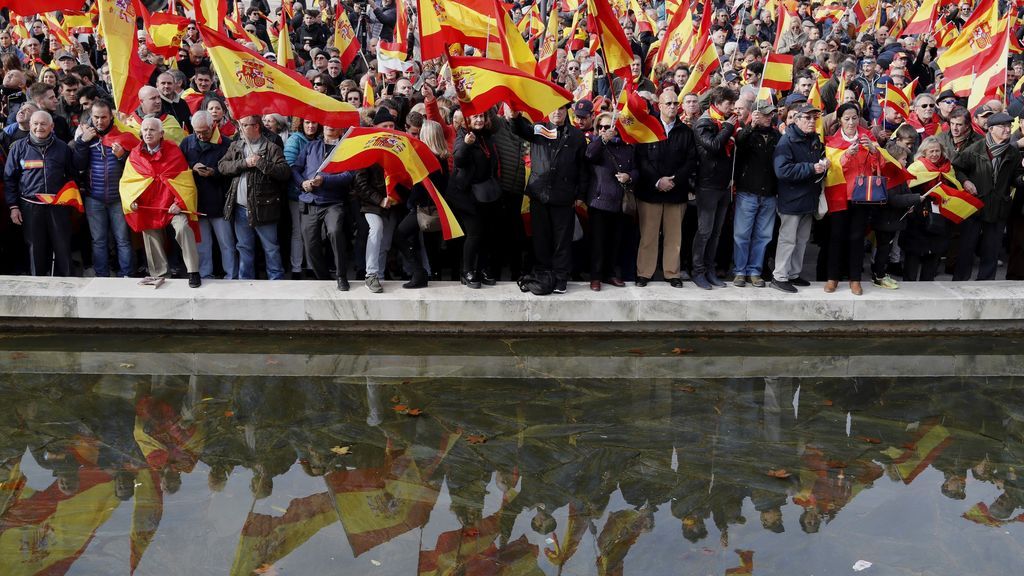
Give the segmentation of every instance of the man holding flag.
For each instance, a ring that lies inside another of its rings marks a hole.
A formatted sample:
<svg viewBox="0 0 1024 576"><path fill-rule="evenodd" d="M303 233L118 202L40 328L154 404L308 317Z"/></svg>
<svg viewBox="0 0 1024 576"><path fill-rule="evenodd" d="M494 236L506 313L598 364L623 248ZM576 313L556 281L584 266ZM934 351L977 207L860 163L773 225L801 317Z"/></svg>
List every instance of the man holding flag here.
<svg viewBox="0 0 1024 576"><path fill-rule="evenodd" d="M62 277L71 275L71 210L69 206L43 203L36 195L56 195L73 177L75 170L71 148L55 136L53 119L47 111L39 110L31 115L29 136L14 143L7 157L4 173L5 197L11 220L16 225L23 226L25 241L28 246L31 274L37 276L53 275Z"/></svg>

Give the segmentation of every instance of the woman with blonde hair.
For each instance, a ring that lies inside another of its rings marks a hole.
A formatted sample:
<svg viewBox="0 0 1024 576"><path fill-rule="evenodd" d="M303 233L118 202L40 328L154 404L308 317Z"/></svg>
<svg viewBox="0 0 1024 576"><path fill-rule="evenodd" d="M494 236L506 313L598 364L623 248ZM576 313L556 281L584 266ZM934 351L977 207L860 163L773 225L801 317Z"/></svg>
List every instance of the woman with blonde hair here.
<svg viewBox="0 0 1024 576"><path fill-rule="evenodd" d="M405 202L409 210L396 228L396 241L406 263L411 270L411 278L402 288L412 289L426 287L430 273L428 257L422 239L422 230L419 223L418 213L423 212L436 218L437 211L433 200L422 183L414 185ZM447 188L450 169L450 155L441 125L435 121L424 119L418 138L433 152L441 167L439 171L432 172L428 178L439 193Z"/></svg>

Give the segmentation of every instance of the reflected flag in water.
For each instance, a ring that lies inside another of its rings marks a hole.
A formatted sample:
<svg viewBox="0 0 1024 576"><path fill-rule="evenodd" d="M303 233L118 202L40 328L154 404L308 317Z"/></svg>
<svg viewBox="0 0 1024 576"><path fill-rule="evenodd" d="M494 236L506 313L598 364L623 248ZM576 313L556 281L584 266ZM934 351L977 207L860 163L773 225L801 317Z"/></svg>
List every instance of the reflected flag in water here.
<svg viewBox="0 0 1024 576"><path fill-rule="evenodd" d="M115 495L113 476L95 468L84 468L79 471L77 489L69 494L62 493L56 481L45 490L37 492L26 486L22 487L0 522L0 555L4 564L4 576L28 576L40 574L64 574L86 549L98 527L106 522L120 502Z"/></svg>
<svg viewBox="0 0 1024 576"><path fill-rule="evenodd" d="M494 543L500 533L499 514L496 513L470 526L451 531L444 532L439 535L434 550L428 551L423 550L419 551L417 576L445 576L462 573L463 567L468 566L478 556L494 557L498 553ZM467 576L472 573L466 571Z"/></svg>
<svg viewBox="0 0 1024 576"><path fill-rule="evenodd" d="M134 574L142 557L155 535L161 520L163 512L163 494L160 484L159 471L152 469L144 469L138 473L134 494L134 504L131 522L130 537L130 573Z"/></svg>
<svg viewBox="0 0 1024 576"><path fill-rule="evenodd" d="M281 560L310 539L323 528L337 521L338 517L331 496L324 492L300 498L293 499L283 516L272 516L250 511L242 530L230 574L234 576L250 576L262 567L272 565Z"/></svg>
<svg viewBox="0 0 1024 576"><path fill-rule="evenodd" d="M881 453L893 458L893 464L904 484L909 484L922 472L952 443L953 439L948 430L942 425L935 424L922 427L917 436L910 444L902 448L891 447Z"/></svg>

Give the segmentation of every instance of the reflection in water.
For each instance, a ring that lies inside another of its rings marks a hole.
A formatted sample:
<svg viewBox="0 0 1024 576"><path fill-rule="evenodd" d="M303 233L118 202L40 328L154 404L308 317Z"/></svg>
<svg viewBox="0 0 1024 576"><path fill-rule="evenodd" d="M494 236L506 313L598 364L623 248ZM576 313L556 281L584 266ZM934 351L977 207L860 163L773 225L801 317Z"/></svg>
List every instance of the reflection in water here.
<svg viewBox="0 0 1024 576"><path fill-rule="evenodd" d="M1024 528L1024 394L1015 376L804 378L785 376L702 379L427 378L410 381L380 376L228 376L191 373L143 375L47 372L45 367L7 374L0 388L0 573L5 575L122 573L259 574L531 575L536 574L782 574L843 572L861 558L890 573L1004 574L1020 561ZM603 362L635 363L635 355L608 350Z"/></svg>

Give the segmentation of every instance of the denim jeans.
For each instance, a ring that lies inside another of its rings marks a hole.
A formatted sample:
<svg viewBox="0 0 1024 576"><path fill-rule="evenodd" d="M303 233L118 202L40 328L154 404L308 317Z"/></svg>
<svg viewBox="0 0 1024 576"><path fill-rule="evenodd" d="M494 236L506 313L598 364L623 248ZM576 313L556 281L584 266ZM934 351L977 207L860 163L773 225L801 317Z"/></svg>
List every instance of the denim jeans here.
<svg viewBox="0 0 1024 576"><path fill-rule="evenodd" d="M202 241L197 245L200 261L200 273L203 278L213 278L213 246L215 237L220 250L222 266L225 272L225 279L234 279L238 277L238 262L233 224L221 217L200 217L199 222Z"/></svg>
<svg viewBox="0 0 1024 576"><path fill-rule="evenodd" d="M366 249L366 276L377 275L383 278L383 274L387 261L387 253L390 248L394 230L397 224L397 213L393 210L385 210L382 216L366 212L364 216L369 228Z"/></svg>
<svg viewBox="0 0 1024 576"><path fill-rule="evenodd" d="M252 227L249 225L248 212L244 206L236 205L234 211L234 229L237 240L237 248L239 255L239 279L255 279L255 243L257 235L266 256L267 275L270 280L276 280L283 279L284 275L277 233L277 223L273 222Z"/></svg>
<svg viewBox="0 0 1024 576"><path fill-rule="evenodd" d="M131 233L125 219L121 204L118 200L108 204L88 196L84 197L84 205L92 242L93 265L96 277L110 277L108 237L112 234L116 244L119 270L120 276L128 276L134 271Z"/></svg>
<svg viewBox="0 0 1024 576"><path fill-rule="evenodd" d="M743 192L736 193L734 212L734 247L733 258L735 275L752 276L761 276L766 247L771 240L776 215L775 214L777 199L773 196L764 196Z"/></svg>

